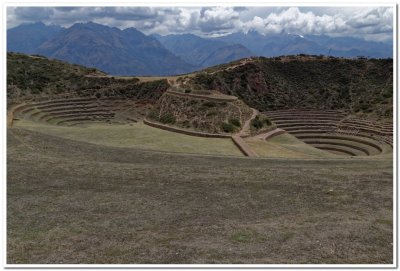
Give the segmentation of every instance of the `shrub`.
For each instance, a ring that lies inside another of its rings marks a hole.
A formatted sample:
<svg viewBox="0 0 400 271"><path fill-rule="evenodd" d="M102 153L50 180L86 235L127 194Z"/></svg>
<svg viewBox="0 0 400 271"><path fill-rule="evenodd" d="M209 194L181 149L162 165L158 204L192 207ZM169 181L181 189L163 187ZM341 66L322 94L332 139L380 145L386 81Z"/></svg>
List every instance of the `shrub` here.
<svg viewBox="0 0 400 271"><path fill-rule="evenodd" d="M170 113L165 113L167 114L162 115L159 119L160 122L164 124L173 124L177 121L176 120L175 116Z"/></svg>
<svg viewBox="0 0 400 271"><path fill-rule="evenodd" d="M203 72L198 74L194 77L196 83L198 83L202 85L210 85L212 81L213 78L206 73Z"/></svg>
<svg viewBox="0 0 400 271"><path fill-rule="evenodd" d="M264 127L265 126L270 126L272 124L270 119L263 115L257 115L251 122L251 126L257 129L260 129Z"/></svg>
<svg viewBox="0 0 400 271"><path fill-rule="evenodd" d="M241 127L241 123L240 120L239 120L235 118L231 118L230 120L229 118L229 123L237 127Z"/></svg>
<svg viewBox="0 0 400 271"><path fill-rule="evenodd" d="M231 133L234 132L236 128L235 127L235 126L229 123L223 122L221 125L222 130L227 133Z"/></svg>
<svg viewBox="0 0 400 271"><path fill-rule="evenodd" d="M391 98L393 96L393 92L392 89L386 89L383 93L383 97L386 98Z"/></svg>
<svg viewBox="0 0 400 271"><path fill-rule="evenodd" d="M216 105L216 103L211 101L206 101L208 102L204 102L203 105L203 106L208 107L215 107Z"/></svg>
<svg viewBox="0 0 400 271"><path fill-rule="evenodd" d="M148 114L147 116L149 119L158 120L158 114L156 110L151 110Z"/></svg>
<svg viewBox="0 0 400 271"><path fill-rule="evenodd" d="M213 109L209 111L206 113L206 116L210 117L208 116L213 116L217 115L217 111Z"/></svg>
<svg viewBox="0 0 400 271"><path fill-rule="evenodd" d="M385 110L384 115L385 116L392 116L393 110L392 108L389 108Z"/></svg>

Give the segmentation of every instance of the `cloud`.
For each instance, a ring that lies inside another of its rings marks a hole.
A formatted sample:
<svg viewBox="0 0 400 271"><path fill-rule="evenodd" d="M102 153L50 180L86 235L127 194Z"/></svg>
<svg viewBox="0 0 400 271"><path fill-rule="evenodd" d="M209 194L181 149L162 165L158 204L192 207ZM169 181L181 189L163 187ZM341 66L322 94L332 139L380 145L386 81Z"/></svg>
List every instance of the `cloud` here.
<svg viewBox="0 0 400 271"><path fill-rule="evenodd" d="M213 7L211 8L204 8L200 11L199 26L202 31L207 32L212 32L218 30L225 30L234 29L236 24L239 19L239 12L233 8L229 7Z"/></svg>
<svg viewBox="0 0 400 271"><path fill-rule="evenodd" d="M379 8L375 9L368 10L359 14L352 18L346 23L353 28L365 28L372 27L379 31L387 31L392 29L391 26L393 14L393 10L388 8Z"/></svg>
<svg viewBox="0 0 400 271"><path fill-rule="evenodd" d="M41 21L47 24L56 24L67 27L77 22L83 22L92 21L123 29L129 27L134 27L148 34L157 33L161 34L182 33L191 33L204 36L222 35L240 31L246 32L251 30L255 30L263 34L286 32L301 34L324 34L338 36L356 36L368 39L378 37L383 40L391 38L393 28L392 24L393 14L393 8L388 7L259 7L130 7L7 7L7 27L10 28L22 23Z"/></svg>
<svg viewBox="0 0 400 271"><path fill-rule="evenodd" d="M256 30L261 33L266 34L271 33L288 32L302 34L326 34L343 31L346 29L345 21L339 17L326 15L318 16L310 11L306 12L302 12L296 7L291 7L279 13L271 13L265 18L256 17L251 21L247 22L245 25L245 30Z"/></svg>
<svg viewBox="0 0 400 271"><path fill-rule="evenodd" d="M341 12L330 13L330 15L322 13L320 9L318 15L310 10L306 11L300 9L296 7L291 7L277 12L273 12L264 17L256 16L251 20L244 23L243 27L244 31L255 30L263 34L286 32L290 33L305 34L312 34L321 35L319 34L334 35L353 36L353 35L366 37L380 33L391 33L393 29L392 24L393 12L392 8L370 8L354 10L340 13ZM390 34L386 36L390 39Z"/></svg>

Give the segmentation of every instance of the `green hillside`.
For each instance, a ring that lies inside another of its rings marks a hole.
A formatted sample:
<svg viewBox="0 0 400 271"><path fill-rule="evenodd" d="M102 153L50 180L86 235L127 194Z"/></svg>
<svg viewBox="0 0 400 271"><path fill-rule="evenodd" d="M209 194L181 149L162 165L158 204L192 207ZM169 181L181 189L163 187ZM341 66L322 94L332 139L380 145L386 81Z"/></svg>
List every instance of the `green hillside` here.
<svg viewBox="0 0 400 271"><path fill-rule="evenodd" d="M393 59L349 59L306 56L287 56L289 57L265 58L254 58L235 62L210 68L190 79L190 84L205 88L214 88L224 93L237 96L250 106L260 110L270 110L288 108L344 109L354 113L382 118L391 118L393 109Z"/></svg>
<svg viewBox="0 0 400 271"><path fill-rule="evenodd" d="M299 55L273 58L258 58L244 59L226 64L215 66L179 80L184 85L193 89L214 89L226 94L237 96L248 105L261 111L290 108L343 109L352 113L382 119L391 120L393 113L393 59L350 59ZM58 97L93 96L99 97L106 96L110 97L115 96L141 99L155 103L169 86L167 79L155 78L144 82L134 77L125 78L107 76L102 72L94 69L55 60L50 60L44 57L31 56L20 54L8 53L7 66L8 71L7 84L8 104L18 102L22 100L43 99ZM98 76L89 76L94 74Z"/></svg>
<svg viewBox="0 0 400 271"><path fill-rule="evenodd" d="M149 82L139 82L138 78L122 79L108 77L102 72L93 68L87 68L83 66L71 64L56 60L51 60L42 56L32 56L14 53L7 53L7 100L8 104L17 103L24 100L34 100L65 97L78 97L93 96L100 97L105 96L110 97L114 96L135 98L153 101L155 102L168 87L167 79L157 80Z"/></svg>

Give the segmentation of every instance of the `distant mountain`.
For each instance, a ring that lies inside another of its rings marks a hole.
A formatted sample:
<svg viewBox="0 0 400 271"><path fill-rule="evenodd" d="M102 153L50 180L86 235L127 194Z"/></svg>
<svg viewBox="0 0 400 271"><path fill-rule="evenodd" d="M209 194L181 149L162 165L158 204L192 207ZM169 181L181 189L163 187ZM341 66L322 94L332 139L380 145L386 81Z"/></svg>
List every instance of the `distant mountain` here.
<svg viewBox="0 0 400 271"><path fill-rule="evenodd" d="M315 42L326 48L330 48L333 55L340 56L348 57L361 56L368 56L377 58L381 58L392 57L393 44L389 43L367 41L351 37L330 37L326 35L308 35L304 38Z"/></svg>
<svg viewBox="0 0 400 271"><path fill-rule="evenodd" d="M154 35L167 49L189 63L203 67L207 67L236 60L254 55L251 51L241 44L229 43L213 39L207 39L191 34L183 34L179 35L168 35L166 36Z"/></svg>
<svg viewBox="0 0 400 271"><path fill-rule="evenodd" d="M271 35L266 39L264 38L265 42L259 42L264 45L262 47L262 52L260 52L260 55L267 56L290 55L301 54L317 54L315 55L323 54L327 54L326 48L314 42L307 39L300 35L286 34L274 34L276 35Z"/></svg>
<svg viewBox="0 0 400 271"><path fill-rule="evenodd" d="M29 54L39 54L73 63L97 68L113 75L173 75L185 73L251 56L273 56L303 54L348 57L366 56L376 58L383 58L392 57L392 43L386 43L367 41L351 37L332 37L325 35L308 35L304 36L286 33L263 35L255 31L250 31L246 33L239 32L216 38L203 38L192 34L172 35L163 36L157 35L148 36L134 28L130 28L123 30L93 23L77 23L68 28L53 25L49 26L39 22L32 24L23 24L7 31L7 51L19 52Z"/></svg>
<svg viewBox="0 0 400 271"><path fill-rule="evenodd" d="M254 30L247 33L238 32L229 35L217 38L217 40L227 42L235 42L243 45L259 56L275 56L293 54L311 54L320 55L318 54L346 57L369 56L369 57L380 58L392 57L392 45L388 43L376 42L350 37L330 37L326 35L310 35L304 36L293 34L284 33L263 35Z"/></svg>
<svg viewBox="0 0 400 271"><path fill-rule="evenodd" d="M41 22L30 24L23 24L11 29L7 31L7 51L20 52L30 54L34 53L39 46L46 41L61 32L64 28L57 26L53 25L47 26Z"/></svg>
<svg viewBox="0 0 400 271"><path fill-rule="evenodd" d="M36 51L39 54L66 61L91 67L95 67L109 73L117 75L165 75L185 73L195 70L197 67L187 63L163 47L159 41L152 37L147 36L133 28L123 30L89 22L91 23L81 23L75 24L55 37L42 44Z"/></svg>
<svg viewBox="0 0 400 271"><path fill-rule="evenodd" d="M264 50L263 48L266 42L266 37L260 34L256 31L250 31L246 34L241 32L237 32L229 35L216 38L216 40L222 41L230 43L237 43L241 44L259 56L263 56L264 54Z"/></svg>

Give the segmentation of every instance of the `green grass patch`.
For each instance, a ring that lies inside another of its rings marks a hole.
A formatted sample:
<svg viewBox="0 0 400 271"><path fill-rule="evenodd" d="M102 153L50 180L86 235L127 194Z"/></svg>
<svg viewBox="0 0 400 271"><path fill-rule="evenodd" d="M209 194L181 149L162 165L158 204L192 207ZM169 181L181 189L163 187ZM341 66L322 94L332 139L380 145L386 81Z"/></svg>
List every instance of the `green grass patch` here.
<svg viewBox="0 0 400 271"><path fill-rule="evenodd" d="M274 137L266 141L261 140L257 139L247 138L244 139L249 146L261 157L286 158L337 158L338 156L332 154L315 148L310 145L305 143L301 141L295 137L289 134L285 133Z"/></svg>
<svg viewBox="0 0 400 271"><path fill-rule="evenodd" d="M100 145L121 147L136 148L161 151L204 154L243 156L242 155L230 138L205 138L192 136L166 131L148 126L140 122L130 125L89 124L87 127L80 127L76 126L72 127L49 125L23 120L21 120L16 126L27 129L66 138Z"/></svg>

